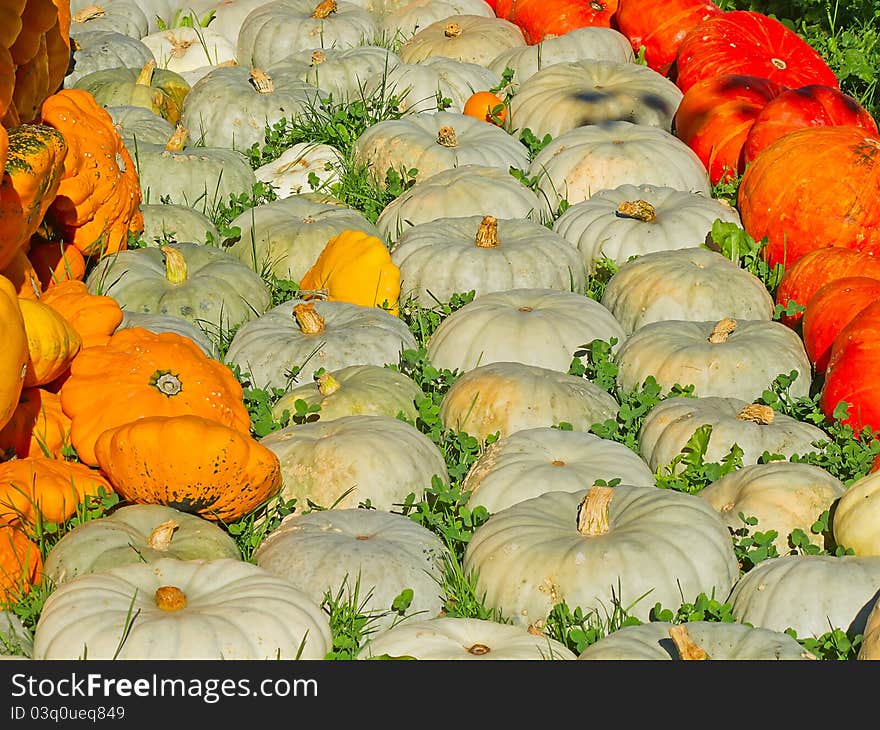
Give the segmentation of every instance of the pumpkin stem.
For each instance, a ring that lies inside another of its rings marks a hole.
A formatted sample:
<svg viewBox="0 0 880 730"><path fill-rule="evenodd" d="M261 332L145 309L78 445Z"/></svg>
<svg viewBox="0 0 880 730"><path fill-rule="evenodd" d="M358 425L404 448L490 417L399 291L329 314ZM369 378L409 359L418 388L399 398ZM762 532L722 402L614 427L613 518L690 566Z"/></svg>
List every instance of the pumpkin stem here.
<svg viewBox="0 0 880 730"><path fill-rule="evenodd" d="M314 66L322 63L326 61L326 56L324 52L320 50L314 50L311 56L311 65Z"/></svg>
<svg viewBox="0 0 880 730"><path fill-rule="evenodd" d="M336 0L322 0L315 8L312 14L312 17L322 19L337 11L337 4Z"/></svg>
<svg viewBox="0 0 880 730"><path fill-rule="evenodd" d="M336 392L341 388L341 384L329 373L323 373L317 380L319 392L323 396L328 396Z"/></svg>
<svg viewBox="0 0 880 730"><path fill-rule="evenodd" d="M183 609L187 604L185 593L175 586L161 586L156 590L155 597L155 603L158 608L165 611L175 611Z"/></svg>
<svg viewBox="0 0 880 730"><path fill-rule="evenodd" d="M179 528L179 524L172 519L170 519L156 526L152 531L147 541L148 546L159 551L167 551L170 545L174 532Z"/></svg>
<svg viewBox="0 0 880 730"><path fill-rule="evenodd" d="M775 412L770 406L759 404L751 404L746 406L737 414L736 419L743 421L750 421L762 425L767 425L773 422L775 416Z"/></svg>
<svg viewBox="0 0 880 730"><path fill-rule="evenodd" d="M172 36L168 39L172 47L170 53L171 56L175 58L182 58L190 47L194 44L195 40L188 40L176 37L177 36Z"/></svg>
<svg viewBox="0 0 880 730"><path fill-rule="evenodd" d="M150 379L149 384L157 389L161 393L169 397L176 395L182 391L182 383L178 376L166 370L156 370Z"/></svg>
<svg viewBox="0 0 880 730"><path fill-rule="evenodd" d="M456 134L454 128L450 126L443 126L438 131L437 143L448 148L453 148L458 146Z"/></svg>
<svg viewBox="0 0 880 730"><path fill-rule="evenodd" d="M255 67L250 70L249 77L249 81L254 87L258 93L263 94L273 93L274 89L274 85L270 76L263 70Z"/></svg>
<svg viewBox="0 0 880 730"><path fill-rule="evenodd" d="M294 316L301 331L305 334L319 334L323 332L325 328L325 321L321 316L314 308L314 303L308 302L309 303L298 304L294 306L293 311Z"/></svg>
<svg viewBox="0 0 880 730"><path fill-rule="evenodd" d="M179 123L175 129L174 133L170 136L165 146L165 151L180 151L184 148L188 135L188 129Z"/></svg>
<svg viewBox="0 0 880 730"><path fill-rule="evenodd" d="M299 298L307 301L314 299L324 301L329 300L329 290L325 288L319 289L299 289Z"/></svg>
<svg viewBox="0 0 880 730"><path fill-rule="evenodd" d="M616 211L617 217L628 218L646 222L652 222L656 217L656 211L652 204L644 200L639 199L634 201L624 201L620 203Z"/></svg>
<svg viewBox="0 0 880 730"><path fill-rule="evenodd" d="M772 64L777 68L784 71L787 67L787 63L782 59L774 57L770 59Z"/></svg>
<svg viewBox="0 0 880 730"><path fill-rule="evenodd" d="M602 12L606 9L606 5L600 2L594 0L589 3L591 9L597 12Z"/></svg>
<svg viewBox="0 0 880 730"><path fill-rule="evenodd" d="M169 283L176 284L181 284L187 280L187 266L184 258L179 250L168 245L160 246L161 251L165 254L166 279Z"/></svg>
<svg viewBox="0 0 880 730"><path fill-rule="evenodd" d="M106 11L100 5L92 4L84 7L72 16L73 23L85 23L90 20L106 16Z"/></svg>
<svg viewBox="0 0 880 730"><path fill-rule="evenodd" d="M467 648L467 652L473 655L485 655L491 651L490 647L489 647L484 644L476 643L475 644Z"/></svg>
<svg viewBox="0 0 880 730"><path fill-rule="evenodd" d="M695 642L684 625L677 625L669 628L669 635L672 639L675 645L681 660L707 660L710 658L705 650Z"/></svg>
<svg viewBox="0 0 880 730"><path fill-rule="evenodd" d="M724 318L715 325L707 341L712 344L718 344L726 342L730 333L731 333L736 329L737 325L736 321L731 318Z"/></svg>
<svg viewBox="0 0 880 730"><path fill-rule="evenodd" d="M589 537L606 534L610 530L609 521L609 507L614 491L613 487L593 486L587 492L580 504L578 509L577 528L582 535Z"/></svg>
<svg viewBox="0 0 880 730"><path fill-rule="evenodd" d="M483 217L478 229L475 240L476 246L482 248L494 248L499 246L498 234L497 229L499 224L496 217L488 215Z"/></svg>
<svg viewBox="0 0 880 730"><path fill-rule="evenodd" d="M150 86L152 82L152 77L157 65L155 60L150 60L143 66L136 79L135 83L138 85Z"/></svg>
<svg viewBox="0 0 880 730"><path fill-rule="evenodd" d="M460 36L462 31L460 24L454 22L450 22L445 25L444 32L444 36L448 38L452 38Z"/></svg>

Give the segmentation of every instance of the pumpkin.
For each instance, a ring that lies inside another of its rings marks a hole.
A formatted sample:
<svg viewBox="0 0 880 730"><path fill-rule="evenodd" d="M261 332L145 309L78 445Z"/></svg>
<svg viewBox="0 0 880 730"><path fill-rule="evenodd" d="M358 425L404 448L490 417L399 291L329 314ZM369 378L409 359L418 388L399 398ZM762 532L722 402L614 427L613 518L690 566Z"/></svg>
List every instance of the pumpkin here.
<svg viewBox="0 0 880 730"><path fill-rule="evenodd" d="M511 167L523 170L528 169L528 151L524 144L501 128L459 113L439 111L431 114L411 114L399 119L388 119L372 125L359 135L354 143L353 153L356 164L366 166L376 184L384 189L388 170L393 170L404 176L409 171L416 170L413 179L417 182L443 170L467 164L479 164L499 166L506 170Z"/></svg>
<svg viewBox="0 0 880 730"><path fill-rule="evenodd" d="M250 419L243 401L242 387L228 367L207 357L189 338L170 332L155 334L144 329L131 328L116 331L105 345L84 348L73 361L69 377L61 387L62 409L72 419L71 440L80 460L91 465L98 465L95 443L103 431L149 416L200 415L248 435L250 428ZM95 402L113 404L112 408L94 408Z"/></svg>
<svg viewBox="0 0 880 730"><path fill-rule="evenodd" d="M398 299L400 292L400 270L392 261L387 247L380 238L355 230L345 230L329 240L314 264L306 273L300 282L300 295L308 298L310 292L329 301L340 301L365 306L378 306L393 314L398 315Z"/></svg>
<svg viewBox="0 0 880 730"><path fill-rule="evenodd" d="M64 77L63 88L71 88L79 78L95 71L121 67L141 68L150 61L156 60L151 50L137 37L124 33L121 29L103 29L98 27L90 31L87 27L76 33L72 51L73 69Z"/></svg>
<svg viewBox="0 0 880 730"><path fill-rule="evenodd" d="M817 660L816 656L805 650L797 640L783 632L749 626L740 623L691 620L677 625L664 621L653 621L645 624L625 626L604 636L589 646L577 656L578 660L723 660L730 661L783 660Z"/></svg>
<svg viewBox="0 0 880 730"><path fill-rule="evenodd" d="M704 457L705 464L720 462L735 444L742 450L742 465L756 464L765 452L778 454L787 459L794 455L802 455L817 451L817 444L823 444L829 441L827 434L817 426L774 411L768 405L752 404L738 398L702 397L693 398L673 397L662 401L650 409L644 419L638 434L639 453L654 472L662 468L680 471L685 467L674 461L697 430L703 426L711 427Z"/></svg>
<svg viewBox="0 0 880 730"><path fill-rule="evenodd" d="M42 288L35 269L25 248L20 248L15 253L12 260L0 274L11 282L16 291L17 296L21 299L35 300L39 298Z"/></svg>
<svg viewBox="0 0 880 730"><path fill-rule="evenodd" d="M588 59L558 62L538 71L520 84L509 102L511 127L519 132L529 128L539 140L548 134L553 137L576 128L605 122L624 121L671 131L673 118L682 100L682 93L673 83L652 69L629 62Z"/></svg>
<svg viewBox="0 0 880 730"><path fill-rule="evenodd" d="M706 167L713 185L736 178L744 172L746 162L743 150L746 138L759 113L770 101L784 91L786 87L762 77L739 74L724 74L703 79L689 87L675 113L674 134L695 151Z"/></svg>
<svg viewBox="0 0 880 730"><path fill-rule="evenodd" d="M34 656L43 659L242 659L322 659L332 646L327 616L302 591L253 564L234 559L186 560L163 558L152 563L119 566L106 571L78 576L57 588L45 602L34 635ZM130 621L135 612L139 620Z"/></svg>
<svg viewBox="0 0 880 730"><path fill-rule="evenodd" d="M472 15L490 18L496 16L490 4L481 0L411 0L408 2L386 3L385 11L379 14L380 31L385 39L402 43L410 39L420 30L439 20L443 20L454 15Z"/></svg>
<svg viewBox="0 0 880 730"><path fill-rule="evenodd" d="M467 99L462 110L463 114L477 118L497 126L503 126L507 118L507 111L503 101L496 93L489 91L477 91Z"/></svg>
<svg viewBox="0 0 880 730"><path fill-rule="evenodd" d="M738 206L745 230L757 241L766 236L769 242L761 252L770 267L780 264L786 269L811 250L827 246L850 248L867 253L874 253L880 245L880 195L880 139L868 135L862 128L845 126L807 127L785 135L766 148L747 168L738 191Z"/></svg>
<svg viewBox="0 0 880 730"><path fill-rule="evenodd" d="M71 280L80 280L85 276L86 262L81 251L71 243L60 241L41 240L37 237L32 237L30 247L27 256L39 284L40 290L44 291L62 281Z"/></svg>
<svg viewBox="0 0 880 730"><path fill-rule="evenodd" d="M209 357L219 360L220 358L217 342L207 336L204 330L190 321L177 316L140 312L125 311L121 322L116 329L142 328L154 333L171 332L184 336L191 340Z"/></svg>
<svg viewBox="0 0 880 730"><path fill-rule="evenodd" d="M445 428L469 434L483 441L496 432L502 437L524 429L557 426L563 422L571 424L572 428L579 431L588 431L593 424L615 418L619 407L617 401L602 388L588 380L555 370L519 363L499 362L478 367L460 376L442 398L439 414Z"/></svg>
<svg viewBox="0 0 880 730"><path fill-rule="evenodd" d="M0 184L0 270L5 269L13 260L17 252L28 244L31 237L37 230L59 191L65 159L69 152L69 143L61 132L44 125L22 125L9 130L3 175Z"/></svg>
<svg viewBox="0 0 880 730"><path fill-rule="evenodd" d="M522 627L485 619L466 617L442 616L434 618L411 619L368 637L357 656L358 660L384 659L455 660L509 661L526 660L570 660L576 657L574 653L557 640L533 633Z"/></svg>
<svg viewBox="0 0 880 730"><path fill-rule="evenodd" d="M149 32L156 21L147 15L148 9L134 0L104 0L99 4L90 3L86 0L75 0L71 5L72 14L70 29L74 43L78 36L84 33L114 31L138 40ZM121 67L126 64L116 64Z"/></svg>
<svg viewBox="0 0 880 730"><path fill-rule="evenodd" d="M417 64L430 57L439 56L485 66L502 51L526 45L521 29L511 21L498 17L489 17L465 14L449 16L424 26L399 46L398 55L404 63Z"/></svg>
<svg viewBox="0 0 880 730"><path fill-rule="evenodd" d="M608 280L600 301L621 325L627 336L648 324L667 320L698 321L710 316L720 320L729 314L734 320L769 321L774 314L774 302L762 281L721 254L702 247L692 247L646 253L624 264Z"/></svg>
<svg viewBox="0 0 880 730"><path fill-rule="evenodd" d="M140 106L122 104L105 107L112 118L115 126L131 156L138 161L138 152L141 145L156 145L163 146L168 143L175 131L175 126L159 115L150 110Z"/></svg>
<svg viewBox="0 0 880 730"><path fill-rule="evenodd" d="M553 221L552 228L580 250L589 271L593 272L597 263L606 257L621 267L633 257L685 248L691 250L705 242L715 220L742 225L736 209L722 201L700 194L664 186L625 183L616 187L595 191L588 199L572 204Z"/></svg>
<svg viewBox="0 0 880 730"><path fill-rule="evenodd" d="M289 147L276 159L259 166L254 171L257 179L271 186L277 199L281 199L315 190L328 189L339 181L339 171L344 163L341 153L332 145L310 142L300 142ZM317 183L313 189L314 178L317 178Z"/></svg>
<svg viewBox="0 0 880 730"><path fill-rule="evenodd" d="M380 230L360 212L351 208L300 194L261 204L242 212L231 221L230 226L238 228L240 233L225 250L258 273L275 276L280 279L299 282L316 261L329 241L346 230L360 231L370 236L382 237Z"/></svg>
<svg viewBox="0 0 880 730"><path fill-rule="evenodd" d="M745 526L739 515L757 519L757 524L748 529L765 533L774 530L777 534L773 542L779 555L790 553L789 535L796 529L800 529L812 543L821 549L825 548L825 534L814 534L810 527L837 502L835 510L839 510L839 499L847 489L841 481L822 468L810 464L784 461L774 461L764 464L749 464L729 473L704 487L698 494L717 510L731 531L736 532Z"/></svg>
<svg viewBox="0 0 880 730"><path fill-rule="evenodd" d="M326 421L352 415L374 415L395 418L401 414L414 423L418 415L417 402L426 396L421 389L409 376L387 367L369 364L349 366L321 374L314 382L304 383L290 390L279 398L272 407L272 416L280 422L286 413L291 414L296 413L296 402L301 400L310 406L317 405L321 409L314 415L316 420Z"/></svg>
<svg viewBox="0 0 880 730"><path fill-rule="evenodd" d="M190 242L209 245L219 243L221 239L219 231L211 220L205 214L185 205L166 203L142 204L140 208L144 221L144 229L141 234L141 239L149 246L159 246L163 244Z"/></svg>
<svg viewBox="0 0 880 730"><path fill-rule="evenodd" d="M68 367L81 348L82 340L75 328L60 314L52 307L40 301L21 298L19 304L24 321L28 344L28 360L24 383L25 388L47 384L62 374Z"/></svg>
<svg viewBox="0 0 880 730"><path fill-rule="evenodd" d="M0 429L9 422L18 404L27 371L29 352L28 339L17 293L12 283L5 276L0 276L0 342L4 343L0 351Z"/></svg>
<svg viewBox="0 0 880 730"><path fill-rule="evenodd" d="M13 522L32 527L51 522L60 524L76 514L78 507L90 498L112 493L114 489L101 473L80 463L36 456L29 456L0 463L0 522Z"/></svg>
<svg viewBox="0 0 880 730"><path fill-rule="evenodd" d="M876 600L872 609L867 618L861 644L858 651L857 660L871 660L880 658L880 650L878 650L878 639L880 639L880 608L878 610Z"/></svg>
<svg viewBox="0 0 880 730"><path fill-rule="evenodd" d="M378 31L378 21L374 15L356 3L343 0L272 0L253 9L241 23L237 40L236 57L241 66L255 66L266 68L297 51L322 47L349 48L370 43Z"/></svg>
<svg viewBox="0 0 880 730"><path fill-rule="evenodd" d="M322 508L354 508L364 502L376 509L389 512L403 503L411 493L418 501L436 478L441 485L448 486L450 479L442 453L432 441L413 426L401 420L387 416L353 415L329 420L287 426L272 432L260 439L261 444L276 454L280 462L283 483L279 496L285 500L296 499L298 510L311 505Z"/></svg>
<svg viewBox="0 0 880 730"><path fill-rule="evenodd" d="M56 587L80 575L99 572L125 565L154 562L164 558L183 560L228 558L241 559L240 551L233 538L219 526L201 517L158 504L133 504L120 507L100 519L84 521L65 533L61 539L51 547L44 563L43 575Z"/></svg>
<svg viewBox="0 0 880 730"><path fill-rule="evenodd" d="M799 88L786 89L768 102L756 116L743 145L743 161L747 164L754 160L758 154L772 143L789 132L812 126L855 126L864 129L867 134L877 136L877 125L873 118L855 99L836 88L819 84L810 84Z"/></svg>
<svg viewBox="0 0 880 730"><path fill-rule="evenodd" d="M10 457L44 456L61 460L70 444L70 419L63 412L58 394L40 387L29 387L22 390L18 404L9 421L0 431L0 450Z"/></svg>
<svg viewBox="0 0 880 730"><path fill-rule="evenodd" d="M395 244L404 232L416 225L442 218L490 215L498 219L536 218L541 207L537 195L516 178L498 167L474 164L460 166L439 172L421 180L388 203L377 218L376 225L387 240Z"/></svg>
<svg viewBox="0 0 880 730"><path fill-rule="evenodd" d="M836 76L819 53L796 33L777 19L759 12L744 10L734 10L715 15L692 27L679 45L675 63L675 82L683 92L701 80L731 73L758 76L790 88L797 88L808 84L819 83L839 88Z"/></svg>
<svg viewBox="0 0 880 730"><path fill-rule="evenodd" d="M876 510L880 475L873 468L870 473L856 480L847 487L846 491L837 502L832 518L831 528L836 544L851 549L855 555L866 556L880 555L880 534L877 529Z"/></svg>
<svg viewBox="0 0 880 730"><path fill-rule="evenodd" d="M351 365L373 364L378 365L397 364L402 350L418 348L414 337L403 321L378 307L369 307L341 301L305 301L294 299L283 303L241 326L234 335L226 353L226 361L232 366L239 366L241 373L249 373L255 386L263 388L289 388L293 384L309 383L319 367L329 371Z"/></svg>
<svg viewBox="0 0 880 730"><path fill-rule="evenodd" d="M376 510L336 508L286 516L255 551L252 560L259 566L299 588L317 604L321 604L325 595L357 605L359 613L367 614L370 633L389 628L396 622L436 617L443 609L442 572L450 553L437 534L403 515ZM398 612L391 607L396 597L407 588L413 592L412 601L404 611Z"/></svg>
<svg viewBox="0 0 880 730"><path fill-rule="evenodd" d="M24 625L18 615L10 611L0 611L0 659L10 659L14 658L21 659L29 658L32 654L33 644L31 633Z"/></svg>
<svg viewBox="0 0 880 730"><path fill-rule="evenodd" d="M41 296L40 301L60 314L79 334L83 348L106 344L112 334L123 320L123 313L115 300L108 296L90 293L84 281L74 280L60 282L46 290Z"/></svg>
<svg viewBox="0 0 880 730"><path fill-rule="evenodd" d="M864 308L880 298L880 280L862 276L836 278L821 287L808 301L802 320L802 335L806 351L814 367L816 373L825 373L833 343L839 332Z"/></svg>
<svg viewBox="0 0 880 730"><path fill-rule="evenodd" d="M805 308L814 294L825 285L838 278L851 277L867 277L880 279L880 260L869 254L837 246L825 246L811 251L786 268L777 287L775 298L776 302L784 307L793 301ZM802 324L803 309L790 315L782 315L779 321L797 330Z"/></svg>
<svg viewBox="0 0 880 730"><path fill-rule="evenodd" d="M122 497L133 503L162 504L218 522L231 523L250 513L276 494L281 485L280 465L276 456L248 434L219 422L213 417L189 414L165 416L146 416L103 431L94 442L94 453L99 467ZM179 452L173 446L185 445Z"/></svg>
<svg viewBox="0 0 880 730"><path fill-rule="evenodd" d="M502 612L515 625L543 628L553 607L562 601L585 611L609 612L616 603L626 608L628 614L646 622L655 603L670 607L699 594L726 596L738 578L738 565L729 534L717 513L698 497L680 492L620 484L614 487L596 486L572 492L551 491L501 510L475 529L465 549L463 570L476 576L476 590L486 606Z"/></svg>
<svg viewBox="0 0 880 730"><path fill-rule="evenodd" d="M91 293L109 296L116 300L121 309L176 316L195 324L214 338L265 312L272 300L268 286L254 271L223 250L190 242L184 242L119 252L116 256L102 258L92 269L84 281Z"/></svg>
<svg viewBox="0 0 880 730"><path fill-rule="evenodd" d="M720 15L723 11L713 2L705 0L668 0L661 5L651 0L622 0L614 17L617 28L629 41L633 50L638 53L644 46L644 58L648 67L667 76L676 58L679 46L689 31L706 19Z"/></svg>
<svg viewBox="0 0 880 730"><path fill-rule="evenodd" d="M538 177L537 190L544 199L544 208L548 215L555 214L563 200L572 205L586 200L599 191L627 184L638 185L646 184L703 194L710 198L711 188L707 172L701 160L686 144L665 130L655 127L623 121L613 121L572 129L554 138L534 156L528 169L529 177Z"/></svg>
<svg viewBox="0 0 880 730"><path fill-rule="evenodd" d="M507 91L516 91L523 82L542 69L557 63L578 61L586 59L604 60L623 63L634 62L634 55L629 43L624 35L614 28L603 26L585 26L557 36L549 36L537 43L524 46L518 46L502 51L489 62L488 67L501 76L508 67L514 72Z"/></svg>
<svg viewBox="0 0 880 730"><path fill-rule="evenodd" d="M476 296L514 289L546 289L583 293L586 285L586 271L579 253L564 239L535 220L514 218L500 220L489 214L460 217L445 217L412 226L399 237L391 252L392 261L399 267L401 274L401 294L404 301L410 298L427 307L439 302L448 302L454 294L474 291Z"/></svg>
<svg viewBox="0 0 880 730"><path fill-rule="evenodd" d="M462 484L462 490L468 492L467 504L471 510L479 504L494 514L515 504L551 491L576 492L601 480L608 482L618 478L623 484L646 487L655 487L654 476L643 460L625 445L585 432L567 431L549 427L520 429L487 446L470 468Z"/></svg>
<svg viewBox="0 0 880 730"><path fill-rule="evenodd" d="M236 62L236 45L209 25L205 27L177 26L146 34L139 39L151 51L158 68L171 70L183 76L191 78L199 73L205 73L206 69L229 62Z"/></svg>
<svg viewBox="0 0 880 730"><path fill-rule="evenodd" d="M137 170L132 159L115 129L110 116L89 93L78 89L64 89L50 96L42 105L42 122L63 133L69 151L64 160L64 171L56 196L48 210L47 214L66 242L71 243L87 256L105 255L126 248L129 233L139 234L143 227L143 220L139 210L141 199Z"/></svg>
<svg viewBox="0 0 880 730"><path fill-rule="evenodd" d="M619 343L627 338L618 321L603 305L581 294L550 289L509 289L479 296L444 319L426 342L427 357L434 367L462 372L495 362L517 362L567 372L574 357L586 359L585 350L578 350L596 339L610 341L613 337Z"/></svg>
<svg viewBox="0 0 880 730"><path fill-rule="evenodd" d="M572 30L587 26L609 27L618 7L618 0L593 0L581 3L572 3L567 0L554 0L550 2L536 2L536 0L496 0L495 7L496 14L513 22L521 28L528 44L534 44L553 36L561 36Z"/></svg>
<svg viewBox="0 0 880 730"><path fill-rule="evenodd" d="M876 339L875 330L880 312L880 300L875 300L856 314L839 332L833 342L826 369L819 404L828 419L832 419L837 406L843 401L849 404L848 415L841 422L852 427L857 434L867 425L875 431L880 431L880 402L877 391L869 377L876 365L877 352L874 346Z"/></svg>
<svg viewBox="0 0 880 730"><path fill-rule="evenodd" d="M852 636L862 633L880 586L880 557L844 555L837 557L825 554L797 554L770 558L762 561L739 579L728 596L732 614L737 621L776 631L792 631L797 639L817 638L835 630L841 630Z"/></svg>
<svg viewBox="0 0 880 730"><path fill-rule="evenodd" d="M232 43L236 42L242 22L251 11L260 5L264 4L265 0L195 0L186 6L191 13L195 13L198 18L203 21L211 14L210 27L217 32L224 36Z"/></svg>
<svg viewBox="0 0 880 730"><path fill-rule="evenodd" d="M39 548L19 526L0 522L0 605L13 605L29 592L31 588L39 583L42 577L42 556Z"/></svg>

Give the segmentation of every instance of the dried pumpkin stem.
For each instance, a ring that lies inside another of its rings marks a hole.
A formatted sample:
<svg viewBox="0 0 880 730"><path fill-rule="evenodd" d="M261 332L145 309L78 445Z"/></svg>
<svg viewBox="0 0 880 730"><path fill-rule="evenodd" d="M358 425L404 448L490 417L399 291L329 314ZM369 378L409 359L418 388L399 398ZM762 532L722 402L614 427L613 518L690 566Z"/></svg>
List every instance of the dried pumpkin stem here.
<svg viewBox="0 0 880 730"><path fill-rule="evenodd" d="M457 136L453 127L449 126L443 126L438 130L437 143L445 147L453 148L458 146Z"/></svg>
<svg viewBox="0 0 880 730"><path fill-rule="evenodd" d="M165 146L165 151L174 152L181 151L184 147L189 133L187 128L180 124L178 124L175 129L174 133L170 136Z"/></svg>
<svg viewBox="0 0 880 730"><path fill-rule="evenodd" d="M462 31L461 25L455 22L450 22L445 25L444 32L444 36L448 38L453 38L457 37L461 35Z"/></svg>
<svg viewBox="0 0 880 730"><path fill-rule="evenodd" d="M312 18L322 19L337 11L337 4L336 0L322 0L315 8L312 14Z"/></svg>
<svg viewBox="0 0 880 730"><path fill-rule="evenodd" d="M639 199L634 201L622 201L617 208L616 213L617 217L627 218L647 222L651 222L655 220L656 216L656 210L652 204L644 200Z"/></svg>
<svg viewBox="0 0 880 730"><path fill-rule="evenodd" d="M179 250L167 245L159 247L165 256L166 279L169 283L176 284L180 284L186 281L188 277L187 267L185 259Z"/></svg>
<svg viewBox="0 0 880 730"><path fill-rule="evenodd" d="M326 56L324 52L320 50L314 50L311 56L311 65L313 66L318 65L326 61Z"/></svg>
<svg viewBox="0 0 880 730"><path fill-rule="evenodd" d="M769 406L761 404L751 404L744 407L736 416L737 420L746 421L750 421L762 425L768 425L773 422L775 415L775 411Z"/></svg>
<svg viewBox="0 0 880 730"><path fill-rule="evenodd" d="M182 391L182 383L177 375L165 370L158 370L153 373L148 383L154 387L161 393L169 397L176 395Z"/></svg>
<svg viewBox="0 0 880 730"><path fill-rule="evenodd" d="M736 329L737 325L736 321L731 318L724 318L715 325L707 341L712 344L720 344L726 342L730 334Z"/></svg>
<svg viewBox="0 0 880 730"><path fill-rule="evenodd" d="M498 222L496 217L487 215L483 217L476 235L475 242L476 246L482 248L494 248L500 245L498 238Z"/></svg>
<svg viewBox="0 0 880 730"><path fill-rule="evenodd" d="M169 549L174 532L179 528L179 524L171 518L156 526L152 531L147 541L148 546L153 549L160 551L166 551Z"/></svg>
<svg viewBox="0 0 880 730"><path fill-rule="evenodd" d="M610 529L609 518L609 507L614 491L613 487L593 486L587 492L579 506L577 520L577 529L583 536L598 536L608 533Z"/></svg>
<svg viewBox="0 0 880 730"><path fill-rule="evenodd" d="M471 646L466 648L467 652L473 655L483 655L487 654L491 651L490 647L489 647L484 644L476 643Z"/></svg>
<svg viewBox="0 0 880 730"><path fill-rule="evenodd" d="M341 388L341 384L329 373L323 373L317 380L318 387L319 391L322 396L328 396L336 392Z"/></svg>
<svg viewBox="0 0 880 730"><path fill-rule="evenodd" d="M695 642L684 625L677 625L669 628L669 635L676 647L680 660L707 660L710 658L706 651Z"/></svg>
<svg viewBox="0 0 880 730"><path fill-rule="evenodd" d="M136 78L135 83L138 85L151 86L153 75L157 65L155 60L150 59L142 68Z"/></svg>
<svg viewBox="0 0 880 730"><path fill-rule="evenodd" d="M325 328L325 321L321 316L314 308L313 302L294 305L293 313L297 323L304 334L319 334L323 332Z"/></svg>
<svg viewBox="0 0 880 730"><path fill-rule="evenodd" d="M156 590L155 597L155 603L158 608L165 611L175 611L183 609L187 604L186 597L182 590L174 586L161 586Z"/></svg>
<svg viewBox="0 0 880 730"><path fill-rule="evenodd" d="M250 70L249 77L249 81L259 94L269 94L274 92L274 85L270 76L263 70L255 67Z"/></svg>
<svg viewBox="0 0 880 730"><path fill-rule="evenodd" d="M169 40L172 47L170 53L171 56L175 58L182 58L195 41L183 39L172 36Z"/></svg>
<svg viewBox="0 0 880 730"><path fill-rule="evenodd" d="M106 15L105 9L99 5L95 4L91 4L84 7L72 16L71 20L76 23L85 23L89 21Z"/></svg>

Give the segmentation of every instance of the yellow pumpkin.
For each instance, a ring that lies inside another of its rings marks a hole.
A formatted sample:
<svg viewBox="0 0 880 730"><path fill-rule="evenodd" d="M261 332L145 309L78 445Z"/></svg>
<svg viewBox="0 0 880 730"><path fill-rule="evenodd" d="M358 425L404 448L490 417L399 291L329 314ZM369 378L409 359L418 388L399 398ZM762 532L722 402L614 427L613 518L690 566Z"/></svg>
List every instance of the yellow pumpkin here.
<svg viewBox="0 0 880 730"><path fill-rule="evenodd" d="M39 300L19 298L19 305L24 321L28 347L28 360L24 383L25 387L37 386L49 383L65 371L82 346L82 340L79 334L69 322L53 308Z"/></svg>
<svg viewBox="0 0 880 730"><path fill-rule="evenodd" d="M345 230L329 240L316 262L300 281L301 298L319 298L331 301L341 301L366 306L380 306L393 314L398 315L398 300L400 292L400 270L392 261L388 249L379 238L357 230Z"/></svg>
<svg viewBox="0 0 880 730"><path fill-rule="evenodd" d="M4 427L9 421L18 405L27 369L28 357L28 342L24 321L15 287L7 278L0 276L0 350L0 428Z"/></svg>

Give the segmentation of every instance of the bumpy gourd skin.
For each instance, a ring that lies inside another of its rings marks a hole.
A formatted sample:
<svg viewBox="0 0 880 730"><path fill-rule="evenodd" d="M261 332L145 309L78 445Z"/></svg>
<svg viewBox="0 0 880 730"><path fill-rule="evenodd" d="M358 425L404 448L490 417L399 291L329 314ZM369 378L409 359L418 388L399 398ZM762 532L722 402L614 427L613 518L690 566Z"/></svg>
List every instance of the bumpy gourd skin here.
<svg viewBox="0 0 880 730"><path fill-rule="evenodd" d="M45 101L42 108L43 123L60 131L69 146L64 163L64 172L55 198L48 210L49 217L61 231L64 240L72 243L85 255L105 255L126 248L129 233L140 233L143 229L143 218L140 211L141 193L136 167L108 112L99 106L90 93L80 89L65 89L54 94Z"/></svg>

